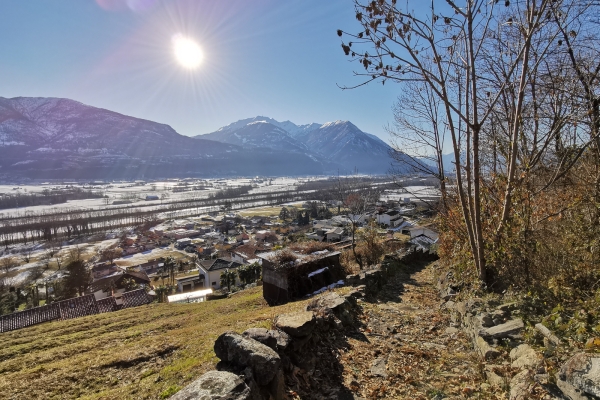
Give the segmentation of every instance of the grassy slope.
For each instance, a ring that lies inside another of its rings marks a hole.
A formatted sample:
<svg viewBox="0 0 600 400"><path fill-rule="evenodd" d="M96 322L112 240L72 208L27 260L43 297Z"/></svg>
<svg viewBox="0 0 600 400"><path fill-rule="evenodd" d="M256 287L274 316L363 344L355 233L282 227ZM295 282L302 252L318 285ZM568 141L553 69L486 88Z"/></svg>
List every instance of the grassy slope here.
<svg viewBox="0 0 600 400"><path fill-rule="evenodd" d="M237 294L227 299L198 304L157 304L65 321L48 323L0 335L2 343L0 350L0 398L65 399L82 397L88 399L164 398L214 366L217 360L213 351L213 343L217 336L228 330L242 331L250 327L270 327L275 315L302 309L306 302L297 302L277 307L268 307L262 298L262 288L255 288Z"/></svg>

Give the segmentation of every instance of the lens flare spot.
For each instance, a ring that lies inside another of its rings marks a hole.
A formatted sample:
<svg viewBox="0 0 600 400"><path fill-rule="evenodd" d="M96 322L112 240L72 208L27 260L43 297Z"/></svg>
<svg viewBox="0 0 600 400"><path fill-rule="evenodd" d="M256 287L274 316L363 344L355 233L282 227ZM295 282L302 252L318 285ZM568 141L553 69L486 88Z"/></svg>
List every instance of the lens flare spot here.
<svg viewBox="0 0 600 400"><path fill-rule="evenodd" d="M173 37L173 46L176 59L181 66L190 69L195 69L201 64L204 58L204 55L201 48L195 41L180 34L178 34Z"/></svg>

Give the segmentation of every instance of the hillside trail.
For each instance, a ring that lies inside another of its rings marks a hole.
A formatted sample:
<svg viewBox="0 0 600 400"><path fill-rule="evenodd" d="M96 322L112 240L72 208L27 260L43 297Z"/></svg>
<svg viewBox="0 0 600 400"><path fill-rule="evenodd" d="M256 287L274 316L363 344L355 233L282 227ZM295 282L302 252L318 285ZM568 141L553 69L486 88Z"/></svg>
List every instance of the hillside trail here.
<svg viewBox="0 0 600 400"><path fill-rule="evenodd" d="M355 399L502 399L507 398L505 393L490 387L485 380L482 363L472 349L471 342L461 330L450 326L450 314L439 307L442 303L435 285L435 270L437 263L415 263L406 271L396 273L375 297L359 302L362 312L357 334L348 336L349 349L340 354L340 362L343 367L343 385L352 391Z"/></svg>

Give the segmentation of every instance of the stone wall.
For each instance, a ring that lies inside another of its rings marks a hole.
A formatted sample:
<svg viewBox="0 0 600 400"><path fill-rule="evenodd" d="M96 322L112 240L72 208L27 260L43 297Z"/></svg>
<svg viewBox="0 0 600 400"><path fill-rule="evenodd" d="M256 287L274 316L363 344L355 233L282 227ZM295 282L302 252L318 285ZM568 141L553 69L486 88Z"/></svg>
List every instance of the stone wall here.
<svg viewBox="0 0 600 400"><path fill-rule="evenodd" d="M353 324L356 299L363 296L362 290L354 290L344 297L332 292L316 298L301 312L279 315L274 322L273 329L257 328L248 329L240 334L235 332L225 332L216 339L214 346L215 353L221 361L216 365L217 371L208 372L176 394L171 398L177 400L210 399L257 399L277 400L286 398L286 391L293 391L303 398L318 398L325 393L333 395L342 390L340 385L335 385L336 379L341 377L341 368L335 365L335 355L329 359L330 347L335 340L344 341L342 331ZM329 368L318 367L331 363Z"/></svg>
<svg viewBox="0 0 600 400"><path fill-rule="evenodd" d="M484 373L489 384L507 392L510 400L522 400L530 398L535 392L538 397L540 392L546 393L543 398L552 398L578 400L599 398L600 394L600 354L590 353L575 354L563 364L558 373L552 377L546 367L547 363L545 357L550 356L556 347L563 345L561 340L539 322L529 327L529 332L542 338L544 345L540 348L526 342L523 335L527 328L525 323L519 316L519 305L515 302L501 304L494 300L472 297L462 301L455 301L458 294L459 285L453 284L452 274L448 273L439 279L440 294L444 302L441 307L451 313L452 326L447 329L461 329L471 338L474 350L482 360Z"/></svg>
<svg viewBox="0 0 600 400"><path fill-rule="evenodd" d="M356 330L358 309L357 303L370 294L375 294L386 283L387 279L406 263L436 259L437 255L409 248L409 251L387 255L381 264L374 269L346 277L346 284L354 286L346 295L342 296L334 292L328 292L313 299L304 311L276 316L272 329L252 328L240 333L226 332L219 336L214 345L214 352L221 361L216 365L217 371L208 372L173 396L173 400L218 399L257 399L276 400L286 398L286 393L294 393L301 399L343 398L354 399L354 394L344 388L342 380L343 367L339 364L336 352L348 347L347 336L362 335Z"/></svg>

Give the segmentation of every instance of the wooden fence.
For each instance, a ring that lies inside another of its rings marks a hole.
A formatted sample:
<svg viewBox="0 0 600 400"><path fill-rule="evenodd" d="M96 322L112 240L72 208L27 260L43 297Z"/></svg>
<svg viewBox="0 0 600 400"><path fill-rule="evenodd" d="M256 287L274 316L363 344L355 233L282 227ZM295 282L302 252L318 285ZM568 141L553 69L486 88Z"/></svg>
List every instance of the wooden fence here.
<svg viewBox="0 0 600 400"><path fill-rule="evenodd" d="M140 306L151 302L152 298L146 294L145 289L138 289L123 294L123 306L117 305L113 296L96 301L93 294L69 299L30 309L0 316L0 333L23 328L45 322L56 320L64 320L102 313L116 311L122 308L127 308Z"/></svg>

